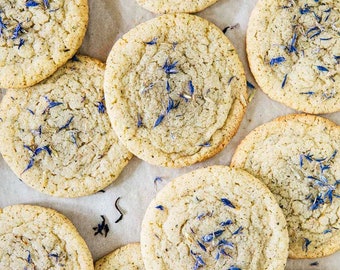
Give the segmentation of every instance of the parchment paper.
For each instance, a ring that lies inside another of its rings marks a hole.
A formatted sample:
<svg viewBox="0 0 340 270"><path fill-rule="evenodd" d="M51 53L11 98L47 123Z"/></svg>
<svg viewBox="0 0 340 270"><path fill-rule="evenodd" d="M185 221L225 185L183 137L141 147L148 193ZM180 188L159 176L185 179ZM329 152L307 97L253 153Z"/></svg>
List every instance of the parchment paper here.
<svg viewBox="0 0 340 270"><path fill-rule="evenodd" d="M151 200L162 187L174 177L198 168L209 165L229 165L231 157L238 143L254 128L279 116L295 112L288 108L271 100L257 88L255 96L249 106L240 128L238 132L229 145L220 153L207 161L182 169L166 169L150 165L134 157L118 179L111 185L105 189L106 193L98 193L91 196L73 199L66 199L56 198L42 194L30 188L23 183L14 175L0 156L0 207L22 203L39 205L56 209L69 218L77 228L87 243L92 253L94 261L117 248L130 242L138 242L141 222L146 208ZM90 14L90 20L88 30L80 53L97 58L105 62L111 48L115 41L130 29L138 24L154 17L154 15L138 6L134 0L89 0ZM227 31L227 35L237 49L246 70L248 80L254 84L254 79L250 73L245 55L245 36L249 15L258 0L219 0L216 4L197 14L209 20L222 29L228 26L240 25L236 28ZM287 270L321 269L326 270L333 270L340 269L340 251L332 256L322 259L289 261ZM102 221L99 215L104 215L109 223L110 231L106 238L100 235L95 236L92 228ZM114 202L120 196L119 206L124 212L124 218L118 223L114 223L119 216L114 206ZM340 113L334 113L325 116L340 125ZM155 186L154 181L156 176L164 178L162 182ZM309 266L314 261L319 261L319 266Z"/></svg>

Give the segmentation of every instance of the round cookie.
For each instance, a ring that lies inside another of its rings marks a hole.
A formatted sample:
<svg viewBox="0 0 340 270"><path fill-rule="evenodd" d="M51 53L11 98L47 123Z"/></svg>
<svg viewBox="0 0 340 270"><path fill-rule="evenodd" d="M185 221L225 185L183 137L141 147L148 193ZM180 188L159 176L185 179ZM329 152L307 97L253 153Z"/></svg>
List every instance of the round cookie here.
<svg viewBox="0 0 340 270"><path fill-rule="evenodd" d="M217 2L217 0L137 0L137 3L146 9L155 13L176 13L180 12L193 13L200 11Z"/></svg>
<svg viewBox="0 0 340 270"><path fill-rule="evenodd" d="M340 111L340 75L339 71L340 49L339 29L340 25L340 2L336 0L317 1L311 0L259 0L251 15L247 32L247 52L250 66L256 80L260 87L269 97L290 107L297 110L315 114Z"/></svg>
<svg viewBox="0 0 340 270"><path fill-rule="evenodd" d="M148 207L142 223L141 240L141 250L146 269L154 270L173 269L224 269L235 270L240 269L259 270L267 269L284 270L288 254L288 236L285 219L281 210L270 192L261 182L245 171L222 166L213 166L194 171L176 178L160 191Z"/></svg>
<svg viewBox="0 0 340 270"><path fill-rule="evenodd" d="M0 0L0 88L20 88L34 85L52 74L72 57L80 46L85 35L88 19L88 5L87 0L36 0L32 1L22 0Z"/></svg>
<svg viewBox="0 0 340 270"><path fill-rule="evenodd" d="M98 260L95 264L95 270L143 270L145 269L141 254L140 247L140 243L135 243L133 244L129 244L118 249Z"/></svg>
<svg viewBox="0 0 340 270"><path fill-rule="evenodd" d="M278 118L255 129L239 145L232 160L232 165L244 169L264 182L275 196L286 217L290 239L290 248L289 257L294 258L315 258L329 255L340 249L340 156L340 127L328 120L320 117L309 115L290 115Z"/></svg>
<svg viewBox="0 0 340 270"><path fill-rule="evenodd" d="M30 186L40 191L51 195L65 197L75 197L91 194L104 188L114 181L132 156L118 140L112 129L105 107L103 87L104 64L88 57L80 56L70 61L53 75L37 85L18 91L8 90L0 105L0 150L5 160L18 177Z"/></svg>
<svg viewBox="0 0 340 270"><path fill-rule="evenodd" d="M245 112L247 96L246 89L246 81L243 68L234 48L229 41L219 29L208 21L193 15L183 14L170 14L158 17L136 27L122 37L113 47L108 58L105 72L104 85L105 96L112 125L118 136L131 152L140 158L152 164L170 167L183 167L208 158L222 150L236 132Z"/></svg>
<svg viewBox="0 0 340 270"><path fill-rule="evenodd" d="M28 205L13 205L0 210L0 269L73 269L90 270L94 269L91 254L85 242L71 222L64 216L54 210L38 206Z"/></svg>

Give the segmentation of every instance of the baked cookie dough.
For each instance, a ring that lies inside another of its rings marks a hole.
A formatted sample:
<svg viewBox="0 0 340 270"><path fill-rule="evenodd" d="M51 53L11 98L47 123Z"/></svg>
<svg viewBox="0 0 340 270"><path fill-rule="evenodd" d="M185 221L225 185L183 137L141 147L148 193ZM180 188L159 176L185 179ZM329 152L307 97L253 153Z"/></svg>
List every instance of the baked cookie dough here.
<svg viewBox="0 0 340 270"><path fill-rule="evenodd" d="M32 87L18 91L8 90L0 105L0 150L5 160L18 177L30 186L40 191L51 195L65 197L75 197L91 194L104 188L114 181L132 156L118 140L112 129L106 110L103 88L104 64L88 57L78 56L59 69L56 73L42 82Z"/></svg>
<svg viewBox="0 0 340 270"><path fill-rule="evenodd" d="M328 120L320 117L308 115L289 115L265 124L252 131L239 145L232 160L232 166L242 168L261 180L267 185L276 198L286 217L290 239L290 248L289 257L294 258L315 258L329 255L340 249L340 138L340 127Z"/></svg>
<svg viewBox="0 0 340 270"><path fill-rule="evenodd" d="M176 13L180 12L193 13L200 11L217 2L217 0L137 0L137 3L143 7L155 13Z"/></svg>
<svg viewBox="0 0 340 270"><path fill-rule="evenodd" d="M136 27L122 37L113 47L108 58L104 81L104 87L109 116L114 129L118 136L131 152L140 158L152 164L170 167L183 167L208 158L222 150L236 132L245 112L247 96L246 89L246 81L242 65L233 46L220 30L208 21L193 15L183 14L171 14L158 17Z"/></svg>
<svg viewBox="0 0 340 270"><path fill-rule="evenodd" d="M297 110L315 114L335 112L340 110L340 41L339 37L340 19L340 1L336 0L315 1L311 0L259 0L250 18L247 33L247 51L250 67L258 84L269 97L290 107Z"/></svg>
<svg viewBox="0 0 340 270"><path fill-rule="evenodd" d="M142 224L141 239L141 250L146 269L154 270L179 269L224 269L235 270L240 269L255 270L284 270L288 254L288 236L285 220L282 211L267 187L254 177L243 170L220 166L213 166L194 171L176 178L160 191L148 207Z"/></svg>
<svg viewBox="0 0 340 270"><path fill-rule="evenodd" d="M61 269L74 270L78 269L85 270L94 270L91 254L85 242L71 222L64 216L54 210L38 206L28 205L13 205L0 210L0 269Z"/></svg>
<svg viewBox="0 0 340 270"><path fill-rule="evenodd" d="M145 269L141 254L140 247L140 243L132 243L134 244L129 244L118 249L102 258L95 263L95 270L143 270Z"/></svg>
<svg viewBox="0 0 340 270"><path fill-rule="evenodd" d="M81 44L86 31L88 20L88 5L87 0L36 0L32 1L22 0L0 0L0 88L20 88L33 85L43 80L52 74L69 59L73 56Z"/></svg>

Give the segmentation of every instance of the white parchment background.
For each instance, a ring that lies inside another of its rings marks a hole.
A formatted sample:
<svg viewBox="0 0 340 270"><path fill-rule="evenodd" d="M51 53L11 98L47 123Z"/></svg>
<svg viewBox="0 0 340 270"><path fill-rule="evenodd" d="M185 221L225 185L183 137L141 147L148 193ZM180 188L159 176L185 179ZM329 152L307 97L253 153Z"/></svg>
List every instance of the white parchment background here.
<svg viewBox="0 0 340 270"><path fill-rule="evenodd" d="M0 156L0 207L22 203L39 205L53 208L61 212L72 221L86 241L95 260L128 242L139 242L140 225L146 208L151 200L160 189L174 177L200 167L217 164L228 165L235 148L242 138L257 126L273 119L278 116L295 112L286 107L271 100L258 89L249 107L238 132L229 145L219 154L205 162L181 169L166 169L150 165L134 157L118 179L111 185L105 189L106 193L98 193L91 196L73 199L63 199L51 197L40 193L28 187L15 176ZM105 62L111 48L115 41L130 29L138 24L156 16L138 6L134 0L89 0L90 14L89 27L80 53L97 58ZM258 0L219 0L216 4L197 14L215 23L220 29L237 24L240 25L236 29L227 31L227 35L237 49L246 70L248 81L255 82L249 71L245 53L245 36L249 15ZM340 252L332 256L322 259L289 261L287 270L303 270L312 269L333 270L340 269ZM99 215L104 215L109 223L110 231L106 239L100 235L95 236L92 228L102 221ZM114 202L118 197L122 197L119 204L125 214L122 221L115 223L119 215L114 206ZM340 125L340 113L334 113L325 116ZM153 181L157 175L165 179L156 188ZM310 262L319 261L319 266L310 266Z"/></svg>

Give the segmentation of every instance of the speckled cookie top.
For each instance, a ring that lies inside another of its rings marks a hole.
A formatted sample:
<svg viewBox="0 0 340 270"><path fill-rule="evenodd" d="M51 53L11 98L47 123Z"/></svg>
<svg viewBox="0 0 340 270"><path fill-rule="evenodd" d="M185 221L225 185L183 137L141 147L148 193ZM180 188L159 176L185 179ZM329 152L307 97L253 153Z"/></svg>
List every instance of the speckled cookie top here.
<svg viewBox="0 0 340 270"><path fill-rule="evenodd" d="M311 0L259 0L251 16L247 34L247 51L251 69L258 83L264 92L268 94L271 98L297 110L315 114L340 111L340 74L339 70L340 48L339 30L340 26L340 2L336 0L315 1Z"/></svg>
<svg viewBox="0 0 340 270"><path fill-rule="evenodd" d="M0 87L7 88L19 88L33 85L47 77L56 71L58 67L66 63L74 54L80 46L85 33L88 20L88 11L87 0L37 0L33 1L19 0L0 0Z"/></svg>
<svg viewBox="0 0 340 270"><path fill-rule="evenodd" d="M139 157L153 164L171 167L180 167L192 164L211 156L222 149L236 132L245 110L247 97L244 71L234 48L229 41L217 27L205 20L194 15L182 14L164 15L137 26L121 38L113 47L107 61L107 67L105 72L104 89L110 118L116 133L129 150Z"/></svg>
<svg viewBox="0 0 340 270"><path fill-rule="evenodd" d="M259 180L242 170L219 166L213 166L191 172L175 179L159 192L147 209L142 225L141 238L141 244L142 254L146 268L159 270L166 269L216 269L245 270L284 269L288 254L288 236L285 219L282 212L271 193Z"/></svg>
<svg viewBox="0 0 340 270"><path fill-rule="evenodd" d="M171 13L184 12L191 13L200 11L213 4L218 0L137 0L137 3L143 7L153 12L158 13Z"/></svg>
<svg viewBox="0 0 340 270"><path fill-rule="evenodd" d="M253 131L241 142L232 160L232 165L243 168L263 181L274 194L287 219L290 241L290 258L319 257L329 255L340 249L340 138L340 127L328 120L323 118L309 115L290 115L275 120L259 127Z"/></svg>
<svg viewBox="0 0 340 270"><path fill-rule="evenodd" d="M89 270L94 269L91 254L85 242L79 234L76 229L68 219L54 210L37 206L27 205L13 205L0 210L0 269L25 269L29 270L38 269Z"/></svg>
<svg viewBox="0 0 340 270"><path fill-rule="evenodd" d="M95 270L143 270L145 269L141 254L140 247L140 243L135 243L133 244L129 244L118 249L107 255L99 260L95 264Z"/></svg>
<svg viewBox="0 0 340 270"><path fill-rule="evenodd" d="M120 142L112 130L105 104L103 86L104 65L98 61L88 57L78 56L57 71L54 75L35 86L18 91L12 91L8 90L1 103L0 110L0 150L5 160L18 177L30 186L40 191L54 196L73 197L91 194L105 187L114 181L132 156Z"/></svg>

